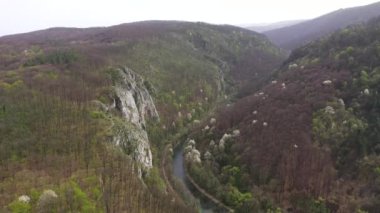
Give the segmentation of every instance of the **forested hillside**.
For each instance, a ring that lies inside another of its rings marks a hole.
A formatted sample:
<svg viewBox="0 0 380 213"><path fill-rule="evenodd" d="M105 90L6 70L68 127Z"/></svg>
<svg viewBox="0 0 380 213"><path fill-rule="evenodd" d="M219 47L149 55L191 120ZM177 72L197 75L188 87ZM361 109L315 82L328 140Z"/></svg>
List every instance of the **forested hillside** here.
<svg viewBox="0 0 380 213"><path fill-rule="evenodd" d="M301 23L286 27L272 30L263 33L268 36L271 41L280 47L286 49L290 51L301 46L320 38L324 36L327 36L335 31L346 27L353 24L357 24L364 23L375 17L380 16L380 1L369 5L344 9L340 9L314 19L305 21Z"/></svg>
<svg viewBox="0 0 380 213"><path fill-rule="evenodd" d="M230 106L226 106L214 115L213 125L206 129L212 122L203 123L201 128L190 136L196 142L195 149L200 150L201 162L190 164L190 172L197 182L227 204L241 212L287 211L292 212L378 212L380 205L379 183L380 179L380 93L380 19L376 18L365 24L351 26L295 50L280 69L264 87Z"/></svg>
<svg viewBox="0 0 380 213"><path fill-rule="evenodd" d="M284 58L282 52L262 35L231 26L217 26L200 23L170 22L140 22L104 28L75 29L69 28L57 28L0 38L0 211L9 212L194 212L196 207L185 203L170 193L159 171L159 164L164 147L175 134L197 122L221 100L228 99L241 88L253 82L258 84L271 75Z"/></svg>

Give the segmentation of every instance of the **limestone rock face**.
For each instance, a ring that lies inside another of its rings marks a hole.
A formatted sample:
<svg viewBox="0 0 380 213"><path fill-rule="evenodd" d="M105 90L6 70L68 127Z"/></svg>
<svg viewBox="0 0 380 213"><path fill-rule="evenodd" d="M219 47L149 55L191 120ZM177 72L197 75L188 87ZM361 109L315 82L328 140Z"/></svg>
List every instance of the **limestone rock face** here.
<svg viewBox="0 0 380 213"><path fill-rule="evenodd" d="M116 94L115 103L116 107L120 110L125 118L130 122L145 129L146 119L147 117L159 119L159 116L152 98L146 86L142 77L135 73L129 68L124 68L120 70L120 78L118 82L115 86L115 90Z"/></svg>
<svg viewBox="0 0 380 213"><path fill-rule="evenodd" d="M152 168L152 155L149 140L146 130L146 120L150 118L159 120L159 116L152 98L148 89L147 84L142 77L137 74L127 67L119 69L119 77L114 86L115 93L114 106L117 109L122 113L125 123L124 128L118 128L114 137L114 142L123 148L127 153L131 155L134 160L141 164L144 170Z"/></svg>

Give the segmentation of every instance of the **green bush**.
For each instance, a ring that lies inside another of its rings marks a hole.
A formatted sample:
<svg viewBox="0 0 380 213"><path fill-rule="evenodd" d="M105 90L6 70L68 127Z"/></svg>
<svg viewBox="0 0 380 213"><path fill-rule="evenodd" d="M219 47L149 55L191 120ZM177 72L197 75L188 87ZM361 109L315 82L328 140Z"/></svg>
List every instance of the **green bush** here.
<svg viewBox="0 0 380 213"><path fill-rule="evenodd" d="M14 201L8 206L12 213L26 213L31 212L31 205L28 203L16 200L17 201Z"/></svg>
<svg viewBox="0 0 380 213"><path fill-rule="evenodd" d="M75 211L86 213L91 213L96 212L96 206L95 202L90 199L84 191L80 188L78 184L72 181L66 187L64 191L65 191L65 198L67 202L70 206L70 209L77 210Z"/></svg>

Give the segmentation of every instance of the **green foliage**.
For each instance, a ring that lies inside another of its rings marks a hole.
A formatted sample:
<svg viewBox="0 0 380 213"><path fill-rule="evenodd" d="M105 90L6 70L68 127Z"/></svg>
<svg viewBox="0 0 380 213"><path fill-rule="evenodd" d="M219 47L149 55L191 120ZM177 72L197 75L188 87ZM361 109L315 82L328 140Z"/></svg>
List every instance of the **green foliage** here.
<svg viewBox="0 0 380 213"><path fill-rule="evenodd" d="M331 211L327 208L323 199L317 199L319 200L314 200L309 207L309 209L310 213L330 213Z"/></svg>
<svg viewBox="0 0 380 213"><path fill-rule="evenodd" d="M149 186L153 188L157 189L162 192L165 192L166 188L165 182L164 181L160 176L159 169L157 168L152 168L149 172L147 176L144 179L145 183Z"/></svg>
<svg viewBox="0 0 380 213"><path fill-rule="evenodd" d="M313 114L313 133L315 137L316 141L322 144L327 144L333 147L338 147L348 138L361 133L366 129L367 124L363 121L355 116L351 108L347 109L343 107L336 103L331 103L329 107L331 107L332 111L328 111L327 109L322 109Z"/></svg>
<svg viewBox="0 0 380 213"><path fill-rule="evenodd" d="M331 210L327 209L329 208L327 207L324 199L320 197L317 199L315 199L307 197L303 196L305 197L299 197L294 201L292 201L296 203L294 205L297 209L301 209L306 212L315 213L331 213Z"/></svg>
<svg viewBox="0 0 380 213"><path fill-rule="evenodd" d="M115 68L111 67L113 68L109 68L105 71L110 79L111 79L113 85L114 85L119 82L120 82L121 78L121 74L119 69Z"/></svg>
<svg viewBox="0 0 380 213"><path fill-rule="evenodd" d="M57 50L44 54L38 55L28 60L24 65L26 67L39 65L46 64L51 64L55 65L64 64L69 64L77 61L79 58L78 54L72 51L62 50Z"/></svg>
<svg viewBox="0 0 380 213"><path fill-rule="evenodd" d="M106 114L105 116L104 112L98 111L91 111L90 114L91 118L96 119L102 119L106 118Z"/></svg>
<svg viewBox="0 0 380 213"><path fill-rule="evenodd" d="M224 201L227 205L232 206L236 208L238 208L244 204L244 203L252 200L253 198L251 194L252 193L242 193L235 187L231 185L227 185L224 189L224 193L227 193L223 196L224 200Z"/></svg>
<svg viewBox="0 0 380 213"><path fill-rule="evenodd" d="M6 90L12 90L17 89L25 85L23 83L21 80L17 80L17 81L10 83L4 82L0 82L0 88L2 88Z"/></svg>
<svg viewBox="0 0 380 213"><path fill-rule="evenodd" d="M70 206L69 208L80 212L89 213L99 212L101 211L96 211L96 206L95 202L91 200L85 192L80 188L78 184L72 181L65 187L64 191L65 197L65 198Z"/></svg>
<svg viewBox="0 0 380 213"><path fill-rule="evenodd" d="M212 172L211 170L200 165L195 164L190 166L190 170L189 171L191 175L198 184L204 188L207 189L208 192L212 194L222 193L221 190L222 185L221 185L219 181Z"/></svg>
<svg viewBox="0 0 380 213"><path fill-rule="evenodd" d="M235 166L228 165L222 168L222 173L221 175L224 180L223 182L234 185L238 185L239 184L240 176L240 168Z"/></svg>
<svg viewBox="0 0 380 213"><path fill-rule="evenodd" d="M31 212L31 208L32 209L30 204L28 203L16 200L17 201L14 201L8 205L8 206L12 213L27 213Z"/></svg>

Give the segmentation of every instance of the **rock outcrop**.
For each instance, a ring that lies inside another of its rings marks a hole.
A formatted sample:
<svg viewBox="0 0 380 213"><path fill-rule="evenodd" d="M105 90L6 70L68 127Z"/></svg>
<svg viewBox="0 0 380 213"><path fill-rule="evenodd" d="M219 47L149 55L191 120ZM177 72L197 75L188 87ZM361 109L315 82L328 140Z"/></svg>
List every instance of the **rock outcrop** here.
<svg viewBox="0 0 380 213"><path fill-rule="evenodd" d="M115 98L115 107L120 110L125 118L130 122L144 129L146 124L146 118L154 118L159 119L159 116L152 98L148 90L145 82L142 77L137 74L128 68L119 68L120 74L120 78L117 82L115 86L116 97Z"/></svg>
<svg viewBox="0 0 380 213"><path fill-rule="evenodd" d="M159 116L152 98L145 82L143 78L128 68L124 67L119 69L118 79L116 79L114 87L115 92L114 107L122 113L125 124L116 128L114 139L114 142L121 147L136 161L141 164L142 168L145 170L152 168L152 155L149 141L146 129L146 120L150 118L159 119Z"/></svg>

